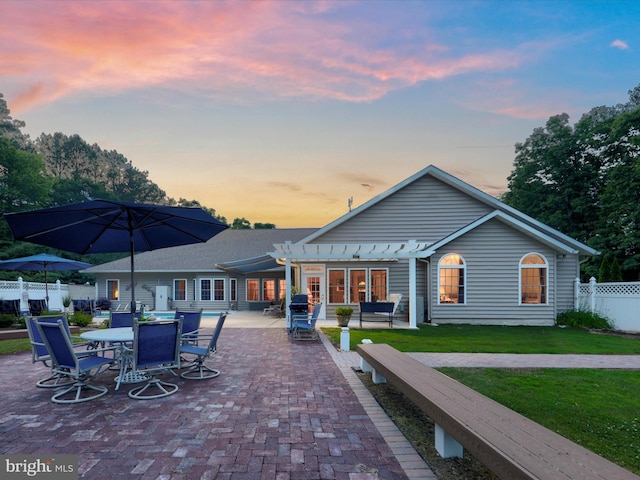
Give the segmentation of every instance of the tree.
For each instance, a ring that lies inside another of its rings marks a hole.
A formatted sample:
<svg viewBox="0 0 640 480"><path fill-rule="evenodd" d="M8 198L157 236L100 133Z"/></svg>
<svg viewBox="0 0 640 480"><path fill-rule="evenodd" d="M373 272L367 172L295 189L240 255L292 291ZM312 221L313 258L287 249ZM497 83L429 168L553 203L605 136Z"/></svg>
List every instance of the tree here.
<svg viewBox="0 0 640 480"><path fill-rule="evenodd" d="M52 179L46 175L43 159L38 155L15 148L7 138L0 137L0 208L3 213L20 211L44 207L48 205Z"/></svg>
<svg viewBox="0 0 640 480"><path fill-rule="evenodd" d="M549 118L545 128L536 128L531 136L523 143L516 144L516 157L514 163L514 169L508 178L508 189L502 200L517 209L583 242L588 240L595 224L597 213L594 209L595 199L594 194L599 190L598 177L593 172L598 170L599 159L592 155L585 155L578 137L569 123L569 117L566 113Z"/></svg>
<svg viewBox="0 0 640 480"><path fill-rule="evenodd" d="M3 137L8 140L16 148L26 149L29 145L29 139L28 135L24 135L20 129L26 125L24 121L16 120L11 117L9 109L2 93L0 93L0 137Z"/></svg>
<svg viewBox="0 0 640 480"><path fill-rule="evenodd" d="M254 229L275 229L276 227L276 225L272 223L261 223L258 222L254 223Z"/></svg>
<svg viewBox="0 0 640 480"><path fill-rule="evenodd" d="M235 218L231 226L232 229L251 229L251 224L247 219L243 217L244 218Z"/></svg>
<svg viewBox="0 0 640 480"><path fill-rule="evenodd" d="M601 106L593 108L572 127L566 114L551 117L544 128L536 128L525 142L516 144L516 156L512 172L508 178L509 190L503 196L503 201L525 213L617 259L622 259L622 271L637 277L640 268L640 192L640 85L629 92L629 102L611 107ZM588 277L596 274L598 267L594 261L584 265Z"/></svg>

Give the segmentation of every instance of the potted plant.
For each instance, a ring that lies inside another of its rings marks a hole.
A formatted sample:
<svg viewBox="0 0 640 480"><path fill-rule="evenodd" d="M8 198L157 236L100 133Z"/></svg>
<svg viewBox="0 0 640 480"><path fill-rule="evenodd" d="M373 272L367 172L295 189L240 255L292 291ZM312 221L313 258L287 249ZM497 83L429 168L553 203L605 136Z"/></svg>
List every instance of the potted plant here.
<svg viewBox="0 0 640 480"><path fill-rule="evenodd" d="M67 295L62 298L62 303L64 307L66 313L68 314L72 313L72 307L71 309L72 301L71 297Z"/></svg>
<svg viewBox="0 0 640 480"><path fill-rule="evenodd" d="M336 307L334 312L336 316L339 327L347 327L350 319L353 312L353 308L345 306L343 307Z"/></svg>

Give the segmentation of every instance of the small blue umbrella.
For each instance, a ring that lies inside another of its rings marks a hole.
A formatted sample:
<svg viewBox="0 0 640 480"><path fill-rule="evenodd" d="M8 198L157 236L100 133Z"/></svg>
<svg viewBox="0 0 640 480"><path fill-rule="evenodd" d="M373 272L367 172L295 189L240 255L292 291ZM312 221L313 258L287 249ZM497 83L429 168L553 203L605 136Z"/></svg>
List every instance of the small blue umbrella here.
<svg viewBox="0 0 640 480"><path fill-rule="evenodd" d="M92 267L89 263L64 258L44 253L30 256L0 261L0 269L24 271L44 271L46 296L47 306L49 301L47 275L47 271L59 271L80 270Z"/></svg>
<svg viewBox="0 0 640 480"><path fill-rule="evenodd" d="M125 252L130 252L132 297L131 312L135 311L134 253L194 243L204 242L229 227L211 216L202 209L124 202L108 200L91 200L91 201L31 211L5 214L4 216L16 240L21 240L81 254Z"/></svg>

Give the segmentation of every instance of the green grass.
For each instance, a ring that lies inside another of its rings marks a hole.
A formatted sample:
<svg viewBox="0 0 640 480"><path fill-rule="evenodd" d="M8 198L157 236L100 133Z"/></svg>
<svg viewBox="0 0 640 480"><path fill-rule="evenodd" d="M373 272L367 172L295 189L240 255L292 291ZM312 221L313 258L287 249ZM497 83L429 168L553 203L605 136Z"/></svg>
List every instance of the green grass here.
<svg viewBox="0 0 640 480"><path fill-rule="evenodd" d="M640 376L637 371L574 369L534 369L530 370L498 369L442 368L438 370L569 439L635 473L640 475Z"/></svg>
<svg viewBox="0 0 640 480"><path fill-rule="evenodd" d="M5 355L20 352L26 351L30 351L31 347L28 338L21 338L23 339L18 339L0 340L0 355Z"/></svg>
<svg viewBox="0 0 640 480"><path fill-rule="evenodd" d="M481 326L463 325L441 325L436 327L424 325L416 329L350 329L350 348L354 349L364 339L370 339L375 343L387 343L404 352L448 352L471 353L570 354L640 354L640 339L592 333L578 328ZM340 344L340 328L323 327L322 330L336 346Z"/></svg>
<svg viewBox="0 0 640 480"><path fill-rule="evenodd" d="M636 371L573 369L495 369L473 368L440 368L442 372L533 420L635 473L640 474L640 374ZM351 349L367 337L375 343L387 343L401 351L412 352L506 353L537 354L640 354L640 339L593 333L580 328L475 326L467 325L442 325L437 327L421 326L418 330L396 329L350 329ZM322 328L335 345L339 345L340 328Z"/></svg>

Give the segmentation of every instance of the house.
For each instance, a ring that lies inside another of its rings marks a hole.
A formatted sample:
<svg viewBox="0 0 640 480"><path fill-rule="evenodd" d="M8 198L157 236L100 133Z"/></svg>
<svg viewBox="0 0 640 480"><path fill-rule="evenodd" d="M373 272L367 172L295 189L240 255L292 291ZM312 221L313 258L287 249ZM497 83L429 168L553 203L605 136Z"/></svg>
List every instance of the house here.
<svg viewBox="0 0 640 480"><path fill-rule="evenodd" d="M167 290L174 306L195 306L210 309L259 309L285 295L289 304L291 291L286 285L295 285L309 296L311 303L322 303L321 319L331 315L336 306L356 305L361 301L386 301L391 294L403 294L397 318L408 322L413 327L422 322L518 325L554 325L557 313L574 308L574 281L579 275L581 261L599 252L535 220L434 166L430 166L320 229L227 230L205 243L136 254L136 297L143 303L158 307L153 298L158 288ZM87 269L98 277L98 296L112 296L117 289L118 301L127 301L128 258Z"/></svg>
<svg viewBox="0 0 640 480"><path fill-rule="evenodd" d="M299 278L291 279L329 311L337 306L365 301L384 301L393 293L402 293L401 316L413 327L422 322L515 325L554 325L557 313L574 308L574 280L579 277L581 260L599 252L543 224L437 168L430 166L298 242L278 244L271 255L296 268Z"/></svg>
<svg viewBox="0 0 640 480"><path fill-rule="evenodd" d="M265 254L275 243L301 240L316 230L311 228L291 229L226 229L206 242L139 253L135 255L135 299L148 310L168 310L174 308L201 308L212 311L241 310L260 310L272 303L278 303L286 287L284 283L284 266ZM128 257L92 267L84 271L96 275L96 298L108 298L112 303L112 308L127 307L131 301L130 258Z"/></svg>

